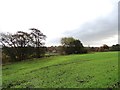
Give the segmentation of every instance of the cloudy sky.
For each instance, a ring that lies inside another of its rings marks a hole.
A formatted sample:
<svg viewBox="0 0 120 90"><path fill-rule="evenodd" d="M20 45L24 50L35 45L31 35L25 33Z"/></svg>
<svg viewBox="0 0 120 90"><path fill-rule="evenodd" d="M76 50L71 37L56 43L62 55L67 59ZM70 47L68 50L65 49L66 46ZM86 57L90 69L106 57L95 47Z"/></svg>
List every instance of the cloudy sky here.
<svg viewBox="0 0 120 90"><path fill-rule="evenodd" d="M120 0L0 0L0 32L8 32L15 33L15 32L20 30L25 31L29 31L29 28L36 28L40 30L47 36L47 38L45 42L47 46L56 45L60 45L60 40L61 38L67 36L65 37L71 36L75 38L80 40L83 44L83 45L90 46L100 46L104 44L106 44L110 46L114 44L118 43L118 25L117 27L118 19L118 1Z"/></svg>

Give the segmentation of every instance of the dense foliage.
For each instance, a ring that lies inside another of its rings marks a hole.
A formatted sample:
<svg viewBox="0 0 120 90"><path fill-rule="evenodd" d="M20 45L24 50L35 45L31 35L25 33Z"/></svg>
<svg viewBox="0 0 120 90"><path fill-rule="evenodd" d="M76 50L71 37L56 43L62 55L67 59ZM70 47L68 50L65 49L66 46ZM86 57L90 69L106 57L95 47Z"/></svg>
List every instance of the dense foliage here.
<svg viewBox="0 0 120 90"><path fill-rule="evenodd" d="M120 51L120 44L115 44L117 45L111 45L113 46L109 49L112 51Z"/></svg>
<svg viewBox="0 0 120 90"><path fill-rule="evenodd" d="M62 48L66 55L67 54L74 54L85 53L86 52L83 45L80 40L75 39L72 37L65 37L61 39L61 43L63 47Z"/></svg>

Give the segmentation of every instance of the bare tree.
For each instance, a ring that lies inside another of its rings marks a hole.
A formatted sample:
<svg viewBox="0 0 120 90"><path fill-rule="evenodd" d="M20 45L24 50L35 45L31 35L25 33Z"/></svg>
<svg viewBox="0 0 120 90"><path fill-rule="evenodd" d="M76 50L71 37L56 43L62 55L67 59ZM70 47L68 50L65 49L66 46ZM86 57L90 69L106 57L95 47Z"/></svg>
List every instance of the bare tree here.
<svg viewBox="0 0 120 90"><path fill-rule="evenodd" d="M44 46L44 43L42 41L46 39L46 35L43 34L40 30L33 28L29 29L33 32L31 32L31 36L33 39L32 43L33 41L33 46L37 47L36 48L36 57L39 58L41 57L40 54L41 53L40 48L43 44Z"/></svg>

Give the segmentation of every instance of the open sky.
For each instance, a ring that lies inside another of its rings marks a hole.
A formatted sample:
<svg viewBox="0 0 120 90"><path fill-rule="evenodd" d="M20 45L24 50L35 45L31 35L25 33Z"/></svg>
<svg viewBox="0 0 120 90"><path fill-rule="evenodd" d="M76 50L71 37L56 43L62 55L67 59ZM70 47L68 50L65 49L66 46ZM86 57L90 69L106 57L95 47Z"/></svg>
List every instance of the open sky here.
<svg viewBox="0 0 120 90"><path fill-rule="evenodd" d="M80 40L83 44L83 45L90 46L100 46L104 44L106 44L110 46L118 43L118 1L120 0L0 0L0 32L9 32L14 33L19 30L24 31L29 31L29 28L36 28L40 30L47 36L47 38L45 42L47 46L56 45L60 45L60 40L62 37L66 37L71 36L75 38Z"/></svg>

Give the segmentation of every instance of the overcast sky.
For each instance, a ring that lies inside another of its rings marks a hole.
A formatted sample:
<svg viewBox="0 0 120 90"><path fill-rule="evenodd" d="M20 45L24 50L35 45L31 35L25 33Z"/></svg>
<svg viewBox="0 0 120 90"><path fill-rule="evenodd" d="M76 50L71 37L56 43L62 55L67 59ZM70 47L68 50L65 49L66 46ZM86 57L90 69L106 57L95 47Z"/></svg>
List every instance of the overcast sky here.
<svg viewBox="0 0 120 90"><path fill-rule="evenodd" d="M31 28L36 28L40 30L47 36L47 38L45 42L47 46L56 45L60 45L60 39L63 37L71 36L80 40L83 44L84 45L89 46L87 45L94 46L100 46L104 44L106 44L110 46L118 43L118 25L117 27L118 19L118 1L120 0L0 0L0 32L8 32L15 33L15 32L20 30L24 31L28 31L30 27Z"/></svg>

